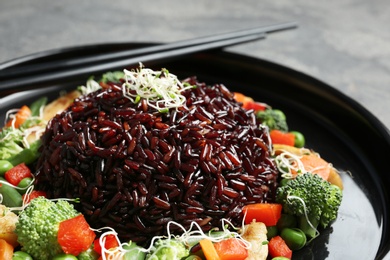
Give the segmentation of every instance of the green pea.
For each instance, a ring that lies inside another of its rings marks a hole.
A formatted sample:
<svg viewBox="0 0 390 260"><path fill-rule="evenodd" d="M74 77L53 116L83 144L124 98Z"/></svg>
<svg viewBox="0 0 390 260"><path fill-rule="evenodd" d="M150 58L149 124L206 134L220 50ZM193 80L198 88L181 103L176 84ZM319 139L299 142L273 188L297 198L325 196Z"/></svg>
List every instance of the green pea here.
<svg viewBox="0 0 390 260"><path fill-rule="evenodd" d="M297 131L292 131L289 133L293 133L295 137L294 146L298 148L300 148L304 147L305 143L305 138L303 134Z"/></svg>
<svg viewBox="0 0 390 260"><path fill-rule="evenodd" d="M25 193L27 189L33 181L33 178L27 177L21 180L17 186L20 188L22 188L22 190L18 189L18 192L22 194L24 194Z"/></svg>
<svg viewBox="0 0 390 260"><path fill-rule="evenodd" d="M18 207L22 206L23 201L22 199L22 195L14 188L8 185L4 184L3 183L0 187L0 195L1 193L3 199L2 204L3 204L8 207ZM6 181L4 178L0 177L0 180L5 181Z"/></svg>
<svg viewBox="0 0 390 260"><path fill-rule="evenodd" d="M267 229L267 239L270 240L270 239L278 234L278 230L277 226L268 226Z"/></svg>
<svg viewBox="0 0 390 260"><path fill-rule="evenodd" d="M12 260L33 260L33 259L30 255L25 252L21 251L15 251L13 254Z"/></svg>
<svg viewBox="0 0 390 260"><path fill-rule="evenodd" d="M288 214L282 214L279 220L278 219L277 227L279 231L281 231L285 228L293 228L297 227L297 220L295 216Z"/></svg>
<svg viewBox="0 0 390 260"><path fill-rule="evenodd" d="M12 168L13 168L13 166L9 161L5 160L0 160L0 175L3 176L5 172L6 172Z"/></svg>
<svg viewBox="0 0 390 260"><path fill-rule="evenodd" d="M54 260L78 260L76 256L68 254L59 254L55 256L51 259Z"/></svg>
<svg viewBox="0 0 390 260"><path fill-rule="evenodd" d="M303 231L297 228L286 228L282 230L281 235L281 236L291 250L296 251L294 250L298 250L302 248L306 245L307 240L306 236L303 232Z"/></svg>

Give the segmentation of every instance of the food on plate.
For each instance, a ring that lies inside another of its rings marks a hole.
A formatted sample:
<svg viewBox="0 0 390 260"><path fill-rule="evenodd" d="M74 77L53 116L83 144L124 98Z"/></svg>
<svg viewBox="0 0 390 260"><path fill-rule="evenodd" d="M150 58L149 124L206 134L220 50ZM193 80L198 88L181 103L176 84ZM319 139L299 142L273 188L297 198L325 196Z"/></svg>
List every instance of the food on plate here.
<svg viewBox="0 0 390 260"><path fill-rule="evenodd" d="M11 245L16 254L28 254L35 259L131 259L264 259L271 257L291 257L294 251L300 250L335 220L342 198L342 180L337 170L317 153L305 147L305 139L302 133L289 130L285 113L265 103L258 102L240 93L232 92L222 84L208 85L192 77L181 81L167 70L155 71L141 66L137 69L105 73L99 81L91 79L77 90L49 103L43 98L8 115L6 125L0 133L0 174L6 178L0 179L0 200L6 211L15 211L17 244Z"/></svg>

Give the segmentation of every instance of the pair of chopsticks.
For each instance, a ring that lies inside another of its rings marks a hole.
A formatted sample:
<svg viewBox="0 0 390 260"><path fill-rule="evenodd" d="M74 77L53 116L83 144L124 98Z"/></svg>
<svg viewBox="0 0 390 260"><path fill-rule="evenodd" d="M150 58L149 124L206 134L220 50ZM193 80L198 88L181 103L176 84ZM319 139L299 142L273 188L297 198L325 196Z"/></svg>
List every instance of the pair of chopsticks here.
<svg viewBox="0 0 390 260"><path fill-rule="evenodd" d="M34 84L41 83L53 83L59 80L64 80L73 77L83 75L90 75L116 69L123 68L143 62L156 61L164 59L176 58L181 56L235 45L265 38L267 34L297 27L296 22L288 22L226 33L199 38L135 49L125 50L109 53L101 54L97 54L90 56L77 57L69 59L52 61L29 65L19 65L8 67L0 64L0 93L10 91L15 92L34 88Z"/></svg>

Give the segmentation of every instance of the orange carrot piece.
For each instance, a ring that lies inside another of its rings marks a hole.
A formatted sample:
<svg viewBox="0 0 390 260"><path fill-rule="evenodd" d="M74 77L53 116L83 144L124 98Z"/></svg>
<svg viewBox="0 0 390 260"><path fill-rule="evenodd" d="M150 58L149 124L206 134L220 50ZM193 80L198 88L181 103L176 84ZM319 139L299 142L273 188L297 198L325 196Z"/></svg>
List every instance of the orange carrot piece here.
<svg viewBox="0 0 390 260"><path fill-rule="evenodd" d="M33 176L30 169L24 162L13 167L7 171L5 172L4 176L7 181L11 184L15 186L17 186L22 179L29 177L33 177Z"/></svg>
<svg viewBox="0 0 390 260"><path fill-rule="evenodd" d="M317 155L313 153L305 155L303 155L300 159L300 160L304 166L305 170L312 173L312 174L316 174L323 178L324 180L328 180L330 175L331 167L331 165L323 159Z"/></svg>
<svg viewBox="0 0 390 260"><path fill-rule="evenodd" d="M270 131L270 137L272 141L273 144L282 144L292 146L294 146L295 142L295 135L292 133L287 132L283 132L275 129Z"/></svg>
<svg viewBox="0 0 390 260"><path fill-rule="evenodd" d="M207 239L202 239L199 243L201 247L206 260L221 260L211 240Z"/></svg>
<svg viewBox="0 0 390 260"><path fill-rule="evenodd" d="M277 257L285 257L289 259L293 258L292 257L292 251L287 245L283 239L283 238L279 236L272 237L268 244L269 254L272 258Z"/></svg>
<svg viewBox="0 0 390 260"><path fill-rule="evenodd" d="M82 214L81 214L73 218L63 221L59 224L59 228L57 236L58 243L59 243L63 251L67 254L77 255L86 250L91 246L96 236L96 234L91 230L89 225Z"/></svg>
<svg viewBox="0 0 390 260"><path fill-rule="evenodd" d="M217 253L221 260L245 260L248 256L248 252L247 248L245 248L244 244L241 242L236 238L228 238L230 239L225 239L219 242L214 243L214 246Z"/></svg>
<svg viewBox="0 0 390 260"><path fill-rule="evenodd" d="M3 239L0 239L0 259L5 260L12 260L14 248L13 246Z"/></svg>
<svg viewBox="0 0 390 260"><path fill-rule="evenodd" d="M10 119L6 124L6 125L4 126L9 127L13 125L15 128L19 128L25 121L25 120L31 116L31 111L29 107L25 105L24 104L14 116L14 118Z"/></svg>
<svg viewBox="0 0 390 260"><path fill-rule="evenodd" d="M245 224L249 224L254 220L257 222L262 222L267 226L275 226L280 218L281 216L282 209L282 205L281 204L273 203L258 203L254 204L249 204L245 206L244 206L242 211L245 217L244 222Z"/></svg>

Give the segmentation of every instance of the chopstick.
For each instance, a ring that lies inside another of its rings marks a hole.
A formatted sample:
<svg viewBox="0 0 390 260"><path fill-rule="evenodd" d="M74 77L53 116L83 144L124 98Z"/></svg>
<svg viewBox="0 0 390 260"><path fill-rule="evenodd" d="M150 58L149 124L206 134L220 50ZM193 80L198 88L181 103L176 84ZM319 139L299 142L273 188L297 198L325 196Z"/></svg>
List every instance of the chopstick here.
<svg viewBox="0 0 390 260"><path fill-rule="evenodd" d="M296 22L288 22L226 33L171 43L135 49L114 52L112 53L95 55L28 65L13 66L8 68L4 68L0 63L0 91L17 91L31 89L34 84L39 83L44 83L49 84L61 79L66 79L72 77L103 72L110 70L127 67L141 62L158 61L164 59L170 59L189 54L216 49L265 38L267 34L297 27Z"/></svg>

